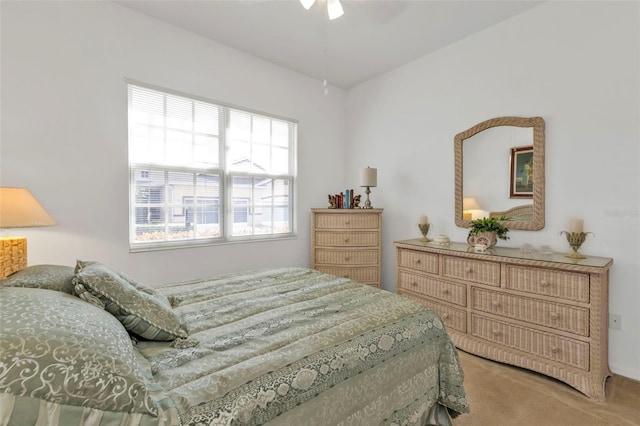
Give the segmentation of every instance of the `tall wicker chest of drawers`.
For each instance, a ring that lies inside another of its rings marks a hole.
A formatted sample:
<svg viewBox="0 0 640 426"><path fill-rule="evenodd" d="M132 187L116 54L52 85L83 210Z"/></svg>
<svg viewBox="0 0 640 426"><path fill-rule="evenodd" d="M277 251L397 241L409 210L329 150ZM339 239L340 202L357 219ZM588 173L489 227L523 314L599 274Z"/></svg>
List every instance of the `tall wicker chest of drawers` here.
<svg viewBox="0 0 640 426"><path fill-rule="evenodd" d="M533 370L560 380L596 400L605 400L605 379L611 374L608 365L608 282L609 270L613 262L611 258L591 257L576 261L558 253L548 255L525 253L513 248L493 248L483 253L476 253L465 244L455 242L445 246L416 240L396 241L396 287L399 294L417 301L437 312L442 318L455 345L462 350L479 356Z"/></svg>
<svg viewBox="0 0 640 426"><path fill-rule="evenodd" d="M347 278L376 287L380 287L381 271L382 209L311 209L311 258L312 268L324 272Z"/></svg>

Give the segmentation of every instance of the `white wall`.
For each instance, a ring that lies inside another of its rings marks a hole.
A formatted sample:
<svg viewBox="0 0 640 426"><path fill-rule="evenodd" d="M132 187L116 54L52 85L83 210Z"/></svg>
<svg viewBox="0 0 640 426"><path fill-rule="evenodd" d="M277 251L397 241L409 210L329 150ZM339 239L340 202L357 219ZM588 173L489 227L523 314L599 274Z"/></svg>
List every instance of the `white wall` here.
<svg viewBox="0 0 640 426"><path fill-rule="evenodd" d="M610 275L610 312L622 315L622 331L610 330L610 364L613 371L640 380L640 267L640 178L639 174L640 148L640 19L638 2L547 2L525 13L350 90L347 96L348 129L348 161L366 159L367 164L378 168L378 186L372 193L375 207L384 208L383 255L383 276L386 289L395 289L395 255L393 241L419 237L416 223L420 214L427 214L434 227L430 234L446 233L452 240L465 241L467 232L454 224L454 197L453 138L455 134L489 118L508 115L544 117L546 124L546 227L539 232L511 231L509 241L499 243L505 246L548 245L557 251L568 251L569 247L559 231L568 229L571 216L584 218L586 231L593 231L596 237L589 237L581 250L587 254L611 257L615 260ZM347 178L356 179L355 172L351 171Z"/></svg>
<svg viewBox="0 0 640 426"><path fill-rule="evenodd" d="M49 263L75 265L76 258L100 260L150 284L206 276L221 272L276 265L309 266L309 208L326 206L327 193L343 188L345 169L342 153L344 142L344 91L332 87L326 97L319 82L154 20L110 2L3 2L1 6L2 68L0 183L4 186L24 186L29 188L56 220L59 226L10 231L12 235L27 235L29 245L29 264ZM298 209L298 239L141 253L128 253L127 93L124 78L129 78L235 105L299 120Z"/></svg>

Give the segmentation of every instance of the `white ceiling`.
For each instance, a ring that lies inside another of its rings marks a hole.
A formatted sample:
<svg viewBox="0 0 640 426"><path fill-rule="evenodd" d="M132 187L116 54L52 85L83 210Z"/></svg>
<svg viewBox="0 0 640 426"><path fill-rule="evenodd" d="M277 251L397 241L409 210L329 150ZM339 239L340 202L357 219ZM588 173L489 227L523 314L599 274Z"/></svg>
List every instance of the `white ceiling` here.
<svg viewBox="0 0 640 426"><path fill-rule="evenodd" d="M504 0L495 1L473 0L469 1L393 0L342 0L344 16L329 22L326 12L326 0L318 0L310 10L305 10L297 0L116 0L118 4L274 63L320 80L327 78L329 83L344 88L349 88L486 28L537 5L542 1Z"/></svg>

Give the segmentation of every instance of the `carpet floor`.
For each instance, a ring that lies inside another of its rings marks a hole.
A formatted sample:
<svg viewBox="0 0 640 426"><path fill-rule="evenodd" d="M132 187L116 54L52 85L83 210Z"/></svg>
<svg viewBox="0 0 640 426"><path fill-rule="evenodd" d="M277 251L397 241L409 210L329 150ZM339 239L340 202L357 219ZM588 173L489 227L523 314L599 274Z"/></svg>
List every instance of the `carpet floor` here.
<svg viewBox="0 0 640 426"><path fill-rule="evenodd" d="M613 425L620 426L640 425L640 382L617 375L608 378L606 385L606 402L593 401L564 383L540 374L508 365L499 363L459 351L460 359L465 376L465 388L468 398L471 412L460 416L453 420L454 426L605 426Z"/></svg>

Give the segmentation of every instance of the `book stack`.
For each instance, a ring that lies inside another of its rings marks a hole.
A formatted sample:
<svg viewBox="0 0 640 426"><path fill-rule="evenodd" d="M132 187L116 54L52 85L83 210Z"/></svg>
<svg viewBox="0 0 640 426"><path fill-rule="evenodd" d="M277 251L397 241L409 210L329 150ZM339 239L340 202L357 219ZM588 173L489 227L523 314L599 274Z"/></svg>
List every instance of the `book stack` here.
<svg viewBox="0 0 640 426"><path fill-rule="evenodd" d="M354 199L356 197L355 193L353 189L347 189L344 191L329 197L331 206L329 208L343 209L360 208L355 206ZM335 201L332 205L331 202L332 197Z"/></svg>

